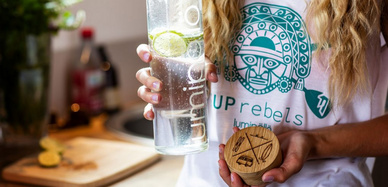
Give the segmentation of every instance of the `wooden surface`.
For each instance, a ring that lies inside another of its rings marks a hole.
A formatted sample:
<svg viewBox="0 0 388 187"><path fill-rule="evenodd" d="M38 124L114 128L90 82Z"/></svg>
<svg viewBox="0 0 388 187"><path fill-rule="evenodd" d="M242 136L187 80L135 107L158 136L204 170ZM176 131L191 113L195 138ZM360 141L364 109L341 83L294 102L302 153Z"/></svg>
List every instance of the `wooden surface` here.
<svg viewBox="0 0 388 187"><path fill-rule="evenodd" d="M79 137L70 140L66 142L67 148L63 156L63 160L59 166L54 168L43 168L38 165L36 155L27 157L4 169L2 174L4 179L13 181L38 185L53 186L102 186L113 182L131 174L159 160L161 156L155 152L153 148L122 142L91 138Z"/></svg>
<svg viewBox="0 0 388 187"><path fill-rule="evenodd" d="M261 179L263 174L267 171L273 168L280 166L282 160L282 156L278 140L276 136L269 130L265 128L261 127L249 127L241 130L235 133L228 141L225 148L224 156L230 170L237 173L244 181L247 185L258 185L263 183Z"/></svg>
<svg viewBox="0 0 388 187"><path fill-rule="evenodd" d="M184 156L162 155L162 159L158 162L151 166L144 169L137 173L112 184L108 187L172 187L176 186L176 183L179 177L183 164L184 160Z"/></svg>

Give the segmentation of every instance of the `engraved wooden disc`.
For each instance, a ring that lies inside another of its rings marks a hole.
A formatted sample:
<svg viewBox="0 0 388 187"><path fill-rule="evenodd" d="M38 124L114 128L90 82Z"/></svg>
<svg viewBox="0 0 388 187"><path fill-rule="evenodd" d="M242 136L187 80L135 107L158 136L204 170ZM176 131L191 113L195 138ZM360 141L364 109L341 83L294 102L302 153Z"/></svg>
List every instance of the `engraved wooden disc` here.
<svg viewBox="0 0 388 187"><path fill-rule="evenodd" d="M263 183L262 179L262 175L267 171L273 168L281 166L282 160L282 156L278 140L272 131L262 127L249 127L241 130L233 134L226 144L224 154L225 159L229 168L232 172L236 172L243 180L246 184L251 185L259 185Z"/></svg>

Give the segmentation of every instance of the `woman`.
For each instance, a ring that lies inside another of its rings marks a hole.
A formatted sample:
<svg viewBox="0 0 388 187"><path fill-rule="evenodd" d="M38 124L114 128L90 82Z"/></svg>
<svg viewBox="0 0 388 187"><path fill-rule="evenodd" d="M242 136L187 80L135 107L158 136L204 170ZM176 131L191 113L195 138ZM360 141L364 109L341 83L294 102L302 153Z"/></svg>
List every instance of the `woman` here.
<svg viewBox="0 0 388 187"><path fill-rule="evenodd" d="M211 90L209 98L208 134L210 138L210 150L200 154L186 156L185 163L177 186L244 186L238 175L229 171L223 157L224 144L233 133L232 128L236 130L250 126L262 126L272 130L278 136L283 153L284 160L282 165L265 173L262 179L272 186L374 186L364 157L388 155L388 149L384 148L388 143L388 122L388 115L383 116L385 99L388 85L388 61L381 58L380 32L388 39L388 27L387 20L388 0L286 0L282 1L268 0L222 0L206 0L202 2L204 7L205 49L208 60L208 79L211 83ZM161 83L149 74L149 69L140 69L137 74L137 79L145 85L139 88L138 95L147 102L154 104L160 102L160 95L149 91L159 91ZM148 62L152 59L145 44L138 47L138 54L143 61ZM152 105L147 105L144 115L148 119L153 119Z"/></svg>

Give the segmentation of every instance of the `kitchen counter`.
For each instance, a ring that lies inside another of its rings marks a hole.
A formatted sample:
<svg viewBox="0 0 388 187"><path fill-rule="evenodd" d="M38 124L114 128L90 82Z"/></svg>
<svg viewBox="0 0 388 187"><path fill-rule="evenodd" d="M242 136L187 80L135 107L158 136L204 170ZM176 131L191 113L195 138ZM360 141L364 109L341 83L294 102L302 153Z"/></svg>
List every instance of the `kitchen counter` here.
<svg viewBox="0 0 388 187"><path fill-rule="evenodd" d="M162 155L160 160L128 176L123 177L123 178L108 185L111 186L119 187L134 186L139 187L146 186L165 186L167 187L174 186L179 176L183 164L184 156L172 156ZM62 142L77 137L86 137L103 139L119 141L125 141L114 134L106 130L104 124L107 116L101 115L92 120L90 126L84 126L76 127L71 129L67 129L54 132L50 132L49 136L54 138ZM0 179L0 186L15 187L19 187L32 186L27 184L20 184L7 181ZM129 142L127 140L124 142Z"/></svg>
<svg viewBox="0 0 388 187"><path fill-rule="evenodd" d="M135 174L115 183L109 186L118 187L129 187L127 186L142 187L156 186L167 187L171 187L175 186L177 180L183 164L183 156L169 156L163 155L161 161L157 162L149 167L142 170Z"/></svg>

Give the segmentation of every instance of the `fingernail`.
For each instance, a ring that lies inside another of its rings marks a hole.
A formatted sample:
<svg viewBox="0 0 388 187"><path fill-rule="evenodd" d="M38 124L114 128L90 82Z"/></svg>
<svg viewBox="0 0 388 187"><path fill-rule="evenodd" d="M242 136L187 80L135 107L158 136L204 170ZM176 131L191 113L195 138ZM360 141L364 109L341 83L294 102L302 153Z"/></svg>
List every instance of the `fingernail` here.
<svg viewBox="0 0 388 187"><path fill-rule="evenodd" d="M212 72L210 75L211 77L216 78L217 78L217 77L216 73Z"/></svg>
<svg viewBox="0 0 388 187"><path fill-rule="evenodd" d="M152 95L152 99L151 97L152 101L157 102L159 101L159 96L155 94L156 95Z"/></svg>
<svg viewBox="0 0 388 187"><path fill-rule="evenodd" d="M233 174L231 174L231 182L234 182L235 180L235 178Z"/></svg>
<svg viewBox="0 0 388 187"><path fill-rule="evenodd" d="M143 58L145 59L143 60L149 61L150 55L149 53L144 53Z"/></svg>
<svg viewBox="0 0 388 187"><path fill-rule="evenodd" d="M222 148L223 147L219 146L219 153L222 153Z"/></svg>
<svg viewBox="0 0 388 187"><path fill-rule="evenodd" d="M149 120L151 120L151 116L150 112L147 112L146 114L146 118Z"/></svg>
<svg viewBox="0 0 388 187"><path fill-rule="evenodd" d="M153 84L152 85L155 90L159 90L160 88L160 83L158 82L153 82Z"/></svg>
<svg viewBox="0 0 388 187"><path fill-rule="evenodd" d="M267 176L263 178L263 182L268 183L273 182L274 181L274 177L272 176Z"/></svg>

